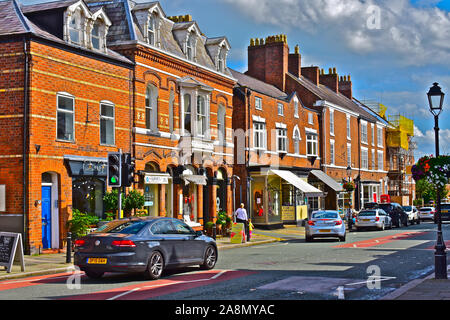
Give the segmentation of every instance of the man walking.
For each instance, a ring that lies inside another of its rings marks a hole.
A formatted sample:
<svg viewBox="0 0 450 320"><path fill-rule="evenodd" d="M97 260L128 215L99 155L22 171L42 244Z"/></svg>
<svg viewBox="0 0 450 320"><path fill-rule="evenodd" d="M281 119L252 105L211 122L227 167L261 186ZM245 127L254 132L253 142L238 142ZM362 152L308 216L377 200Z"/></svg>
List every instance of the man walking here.
<svg viewBox="0 0 450 320"><path fill-rule="evenodd" d="M240 208L237 209L235 213L237 223L243 223L244 225L246 237L247 241L251 240L250 239L249 231L248 218L246 210L243 203L241 203Z"/></svg>

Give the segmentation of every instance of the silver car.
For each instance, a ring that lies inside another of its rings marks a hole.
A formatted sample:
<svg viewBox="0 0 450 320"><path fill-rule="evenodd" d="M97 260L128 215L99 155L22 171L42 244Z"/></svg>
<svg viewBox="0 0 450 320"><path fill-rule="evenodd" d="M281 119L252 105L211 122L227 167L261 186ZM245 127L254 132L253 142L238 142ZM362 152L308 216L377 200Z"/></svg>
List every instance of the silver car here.
<svg viewBox="0 0 450 320"><path fill-rule="evenodd" d="M321 211L316 211L312 212L311 216L305 225L305 241L309 242L315 238L332 237L339 238L340 241L345 241L346 235L346 228L344 222L340 216L338 211L330 210L325 210Z"/></svg>
<svg viewBox="0 0 450 320"><path fill-rule="evenodd" d="M434 215L436 212L435 208L433 207L423 207L419 209L419 219L420 217L421 221L428 220L434 220Z"/></svg>
<svg viewBox="0 0 450 320"><path fill-rule="evenodd" d="M420 225L420 221L419 212L415 206L403 206L404 211L408 214L408 218L409 222L411 225L415 223Z"/></svg>
<svg viewBox="0 0 450 320"><path fill-rule="evenodd" d="M357 215L355 226L358 231L364 228L376 228L379 230L383 230L386 228L392 228L392 220L390 216L382 209L373 209L369 210L363 210Z"/></svg>

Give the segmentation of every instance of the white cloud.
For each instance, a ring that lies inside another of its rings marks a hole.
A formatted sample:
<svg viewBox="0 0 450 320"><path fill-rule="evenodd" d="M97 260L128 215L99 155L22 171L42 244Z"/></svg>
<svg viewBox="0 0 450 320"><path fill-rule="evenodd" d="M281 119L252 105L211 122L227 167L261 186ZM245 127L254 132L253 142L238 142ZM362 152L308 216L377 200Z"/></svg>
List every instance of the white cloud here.
<svg viewBox="0 0 450 320"><path fill-rule="evenodd" d="M396 57L398 63L405 65L422 65L430 63L445 63L450 60L450 14L435 7L425 6L414 6L407 0L398 0L394 1L384 0L376 1L370 0L364 2L357 0L220 0L235 7L258 23L274 25L281 30L287 30L292 31L299 30L318 35L325 33L330 35L353 52L359 54L378 53L382 56Z"/></svg>
<svg viewBox="0 0 450 320"><path fill-rule="evenodd" d="M417 144L417 148L415 153L416 161L420 157L424 155L436 155L435 148L435 133L434 129L427 130L424 134L420 129L415 126L414 129L414 140ZM442 155L446 154L446 155L450 154L450 129L440 129L439 134L439 138L440 154Z"/></svg>

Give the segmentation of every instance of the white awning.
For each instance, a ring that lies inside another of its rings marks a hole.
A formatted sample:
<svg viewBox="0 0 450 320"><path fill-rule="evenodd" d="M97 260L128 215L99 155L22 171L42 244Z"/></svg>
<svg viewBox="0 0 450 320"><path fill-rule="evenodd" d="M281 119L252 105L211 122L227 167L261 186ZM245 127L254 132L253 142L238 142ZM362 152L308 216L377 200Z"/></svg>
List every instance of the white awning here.
<svg viewBox="0 0 450 320"><path fill-rule="evenodd" d="M207 185L207 179L205 176L201 175L184 175L185 174L181 175L181 177L185 182L185 184L193 183L199 185Z"/></svg>
<svg viewBox="0 0 450 320"><path fill-rule="evenodd" d="M269 171L277 175L297 188L305 194L305 196L310 197L322 197L324 193L320 190L309 184L290 171L284 170L274 170L272 169Z"/></svg>
<svg viewBox="0 0 450 320"><path fill-rule="evenodd" d="M327 185L332 189L337 192L343 192L344 190L342 186L342 185L337 182L332 178L322 171L320 170L311 170L310 173L317 177L319 179Z"/></svg>

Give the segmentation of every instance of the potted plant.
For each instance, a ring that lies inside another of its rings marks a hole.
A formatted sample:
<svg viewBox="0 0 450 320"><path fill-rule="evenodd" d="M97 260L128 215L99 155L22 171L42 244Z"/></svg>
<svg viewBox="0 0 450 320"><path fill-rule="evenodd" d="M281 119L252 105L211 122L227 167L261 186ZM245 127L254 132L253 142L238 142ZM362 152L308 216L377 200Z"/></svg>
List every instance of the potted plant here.
<svg viewBox="0 0 450 320"><path fill-rule="evenodd" d="M211 221L207 221L209 222L206 222L204 227L206 232L208 236L212 236L212 230L214 223Z"/></svg>
<svg viewBox="0 0 450 320"><path fill-rule="evenodd" d="M223 235L224 230L227 223L227 217L226 212L222 211L221 210L218 214L218 215L216 223L217 229L217 233Z"/></svg>
<svg viewBox="0 0 450 320"><path fill-rule="evenodd" d="M72 219L67 221L67 226L68 230L72 233L72 238L75 239L79 238L88 234L89 230L93 227L96 227L99 221L99 217L85 213L80 212L78 209L74 209L72 213Z"/></svg>
<svg viewBox="0 0 450 320"><path fill-rule="evenodd" d="M355 190L355 186L353 182L351 181L347 181L343 184L343 188L348 192L351 192Z"/></svg>
<svg viewBox="0 0 450 320"><path fill-rule="evenodd" d="M128 217L131 213L131 211L135 211L132 213L136 214L136 209L141 209L144 207L145 201L144 195L139 192L139 191L135 190L131 190L123 202L124 211L127 215Z"/></svg>

